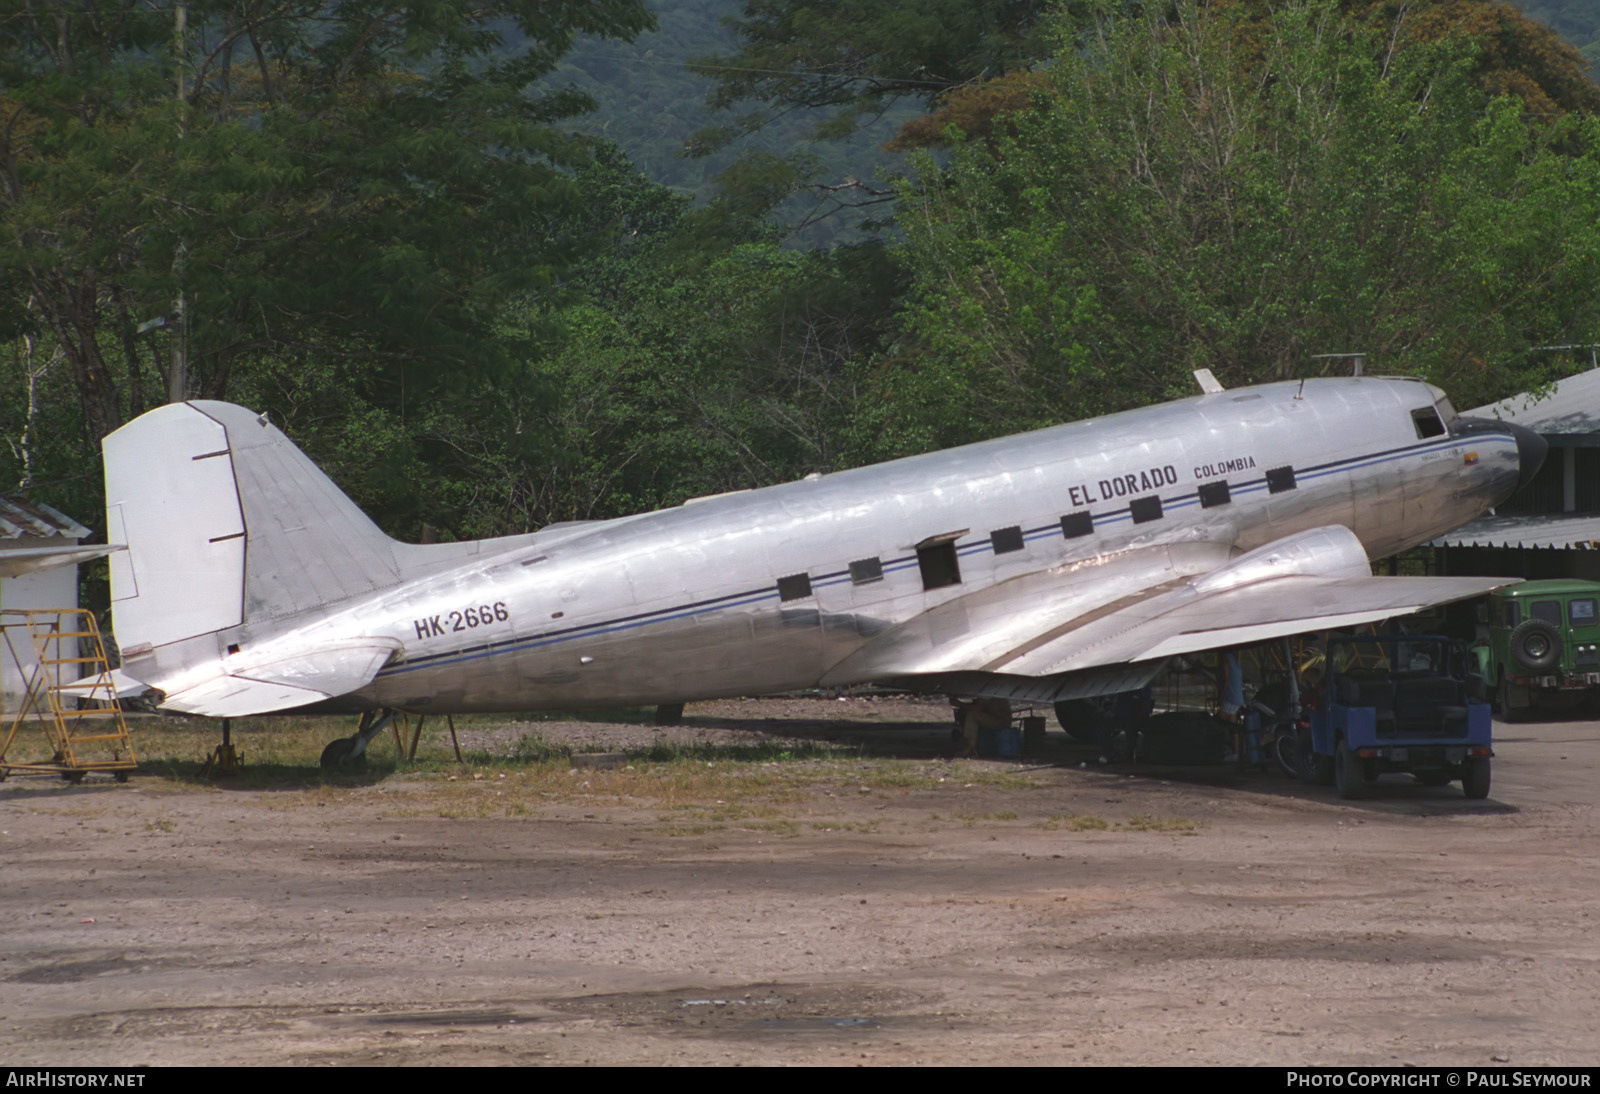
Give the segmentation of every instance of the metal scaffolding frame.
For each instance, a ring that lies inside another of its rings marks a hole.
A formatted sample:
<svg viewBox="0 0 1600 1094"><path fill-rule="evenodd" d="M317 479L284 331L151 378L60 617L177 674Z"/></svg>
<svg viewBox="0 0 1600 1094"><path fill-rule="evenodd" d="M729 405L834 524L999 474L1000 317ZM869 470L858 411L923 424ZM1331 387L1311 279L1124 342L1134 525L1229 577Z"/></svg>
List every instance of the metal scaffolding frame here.
<svg viewBox="0 0 1600 1094"><path fill-rule="evenodd" d="M77 608L0 610L0 647L16 666L24 683L23 699L15 713L0 715L0 780L13 773L55 774L77 783L87 772L107 772L123 782L136 765L131 739L120 707L103 643L93 612ZM11 753L26 723L41 728L50 759L12 760Z"/></svg>

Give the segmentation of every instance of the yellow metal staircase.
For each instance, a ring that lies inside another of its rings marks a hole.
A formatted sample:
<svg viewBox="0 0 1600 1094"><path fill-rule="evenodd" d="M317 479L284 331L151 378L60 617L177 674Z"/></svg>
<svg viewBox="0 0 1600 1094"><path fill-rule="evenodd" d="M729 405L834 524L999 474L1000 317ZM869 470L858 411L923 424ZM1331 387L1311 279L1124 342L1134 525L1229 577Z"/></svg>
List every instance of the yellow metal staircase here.
<svg viewBox="0 0 1600 1094"><path fill-rule="evenodd" d="M91 771L112 773L121 782L136 765L127 725L115 695L115 687L94 615L86 609L0 610L0 633L4 640L4 652L25 683L20 705L14 713L0 715L0 780L12 773L53 773L75 782ZM25 722L41 727L50 755L48 760L12 760L11 751Z"/></svg>

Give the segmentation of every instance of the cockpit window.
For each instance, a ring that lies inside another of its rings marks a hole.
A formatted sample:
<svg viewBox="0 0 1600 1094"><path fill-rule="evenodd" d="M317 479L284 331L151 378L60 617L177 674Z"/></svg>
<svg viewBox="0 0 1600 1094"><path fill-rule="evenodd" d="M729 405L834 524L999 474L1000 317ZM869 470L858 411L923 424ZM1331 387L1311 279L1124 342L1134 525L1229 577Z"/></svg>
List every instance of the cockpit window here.
<svg viewBox="0 0 1600 1094"><path fill-rule="evenodd" d="M1442 435L1446 431L1438 412L1433 406L1427 408L1413 411L1412 416L1418 439L1426 439Z"/></svg>
<svg viewBox="0 0 1600 1094"><path fill-rule="evenodd" d="M1441 394L1435 403L1435 409L1446 426L1453 422L1459 416L1447 396Z"/></svg>

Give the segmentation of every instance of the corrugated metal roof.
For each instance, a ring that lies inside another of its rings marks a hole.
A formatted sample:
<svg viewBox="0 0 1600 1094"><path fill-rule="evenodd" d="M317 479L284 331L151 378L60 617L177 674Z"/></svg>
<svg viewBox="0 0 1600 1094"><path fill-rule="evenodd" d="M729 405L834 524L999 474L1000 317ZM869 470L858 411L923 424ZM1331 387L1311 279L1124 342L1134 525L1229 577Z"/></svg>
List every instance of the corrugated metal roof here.
<svg viewBox="0 0 1600 1094"><path fill-rule="evenodd" d="M1600 434L1600 369L1595 369L1558 381L1547 395L1540 398L1525 392L1496 403L1462 412L1463 416L1508 420L1531 428L1542 434Z"/></svg>
<svg viewBox="0 0 1600 1094"><path fill-rule="evenodd" d="M90 530L50 506L40 503L0 497L0 539L65 537L80 539L90 534Z"/></svg>
<svg viewBox="0 0 1600 1094"><path fill-rule="evenodd" d="M1600 516L1563 514L1550 516L1493 516L1481 518L1431 541L1428 546L1489 547L1513 547L1576 550L1600 549Z"/></svg>

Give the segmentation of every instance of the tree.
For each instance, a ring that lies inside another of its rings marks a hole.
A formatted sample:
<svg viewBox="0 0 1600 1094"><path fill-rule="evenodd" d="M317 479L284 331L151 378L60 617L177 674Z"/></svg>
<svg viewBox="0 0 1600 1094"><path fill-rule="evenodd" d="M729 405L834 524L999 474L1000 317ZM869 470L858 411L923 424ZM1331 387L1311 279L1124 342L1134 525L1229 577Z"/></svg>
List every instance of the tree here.
<svg viewBox="0 0 1600 1094"><path fill-rule="evenodd" d="M722 110L753 102L761 108L742 112L734 125L707 127L690 143L691 152L707 154L742 136L800 117L813 118L810 136L817 142L856 142L853 159L868 165L882 156L861 145L860 136L876 122L893 127L961 86L1030 66L1047 54L1047 43L1036 33L1047 13L1061 5L1040 0L930 0L909 6L888 0L854 0L821 4L803 0L742 0L742 15L727 20L737 37L737 48L697 60L696 70L715 81L707 102ZM817 154L801 148L793 153L750 154L718 175L717 186L732 208L765 216L779 208L806 227L842 211L888 208L893 193L874 183L872 167L828 171ZM1100 0L1069 0L1065 9L1075 11ZM877 228L885 218L880 215L865 226Z"/></svg>
<svg viewBox="0 0 1600 1094"><path fill-rule="evenodd" d="M871 242L805 253L778 246L772 230L746 223L740 236L709 242L700 222L710 214L635 174L625 158L603 151L580 174L593 230L615 243L576 266L569 284L575 299L551 308L532 304L519 316L529 329L550 331L550 350L531 369L554 396L541 405L530 428L549 439L553 456L528 466L524 491L542 520L608 517L680 503L689 497L765 485L844 465L841 437L856 396L851 363L880 349L893 298L903 289L903 275L884 246Z"/></svg>
<svg viewBox="0 0 1600 1094"><path fill-rule="evenodd" d="M745 0L742 17L730 21L742 44L733 52L703 59L697 67L717 82L710 101L721 108L751 99L783 111L799 108L833 111L822 131L835 136L851 131L863 117L875 116L902 98L927 104L953 88L1029 66L1045 54L1034 32L1052 5L1036 0L943 0L910 6L877 0L859 0L821 5L803 0Z"/></svg>
<svg viewBox="0 0 1600 1094"><path fill-rule="evenodd" d="M1399 54L1451 38L1469 38L1475 43L1475 60L1468 66L1473 80L1489 94L1515 94L1534 118L1551 118L1573 112L1600 112L1600 89L1585 72L1585 57L1549 27L1496 0L1339 0L1338 10L1355 24L1372 32L1366 41L1384 68ZM1044 78L1039 70L1018 70L961 85L936 97L931 112L903 124L889 146L900 149L941 145L951 125L966 136L985 136L1009 114L1026 106L1031 92ZM1207 9L1228 10L1233 44L1230 52L1236 64L1258 65L1271 33L1274 7L1263 0L1212 0ZM1102 29L1126 9L1109 5L1098 10L1090 8L1074 17L1072 27L1079 36L1096 23Z"/></svg>
<svg viewBox="0 0 1600 1094"><path fill-rule="evenodd" d="M1600 81L1600 10L1589 0L1515 0L1517 7L1530 18L1546 25L1559 34L1585 58L1591 79Z"/></svg>
<svg viewBox="0 0 1600 1094"><path fill-rule="evenodd" d="M69 363L93 439L141 410L158 385L177 395L223 396L242 362L278 370L357 359L377 369L392 402L427 395L463 369L486 374L512 366L518 350L494 334L500 308L516 294L547 290L584 242L562 228L580 196L570 176L583 148L553 125L584 106L578 95L529 89L580 32L627 37L650 24L641 0L513 0L471 8L412 0L203 0L163 11L127 0L0 0L0 255L10 325L50 336Z"/></svg>
<svg viewBox="0 0 1600 1094"><path fill-rule="evenodd" d="M1388 55L1374 35L1321 0L1293 0L1260 19L1246 6L1182 2L1133 20L1107 20L1085 45L1077 27L1022 109L977 141L955 134L947 168L925 158L899 214L914 280L897 355L876 363L858 429L864 455L895 454L1139 404L1192 391L1191 368L1208 367L1229 385L1306 374L1313 353L1366 351L1377 368L1429 377L1466 400L1486 399L1523 387L1532 346L1599 339L1600 123L1574 114L1530 124L1515 97L1487 98L1473 80L1481 54L1474 40L1449 36Z"/></svg>
<svg viewBox="0 0 1600 1094"><path fill-rule="evenodd" d="M1600 89L1586 72L1586 62L1573 44L1563 41L1554 29L1497 0L1344 0L1342 7L1358 21L1378 33L1386 51L1397 51L1464 35L1478 45L1470 71L1475 81L1489 93L1516 95L1530 114L1550 118L1573 111L1600 112Z"/></svg>

